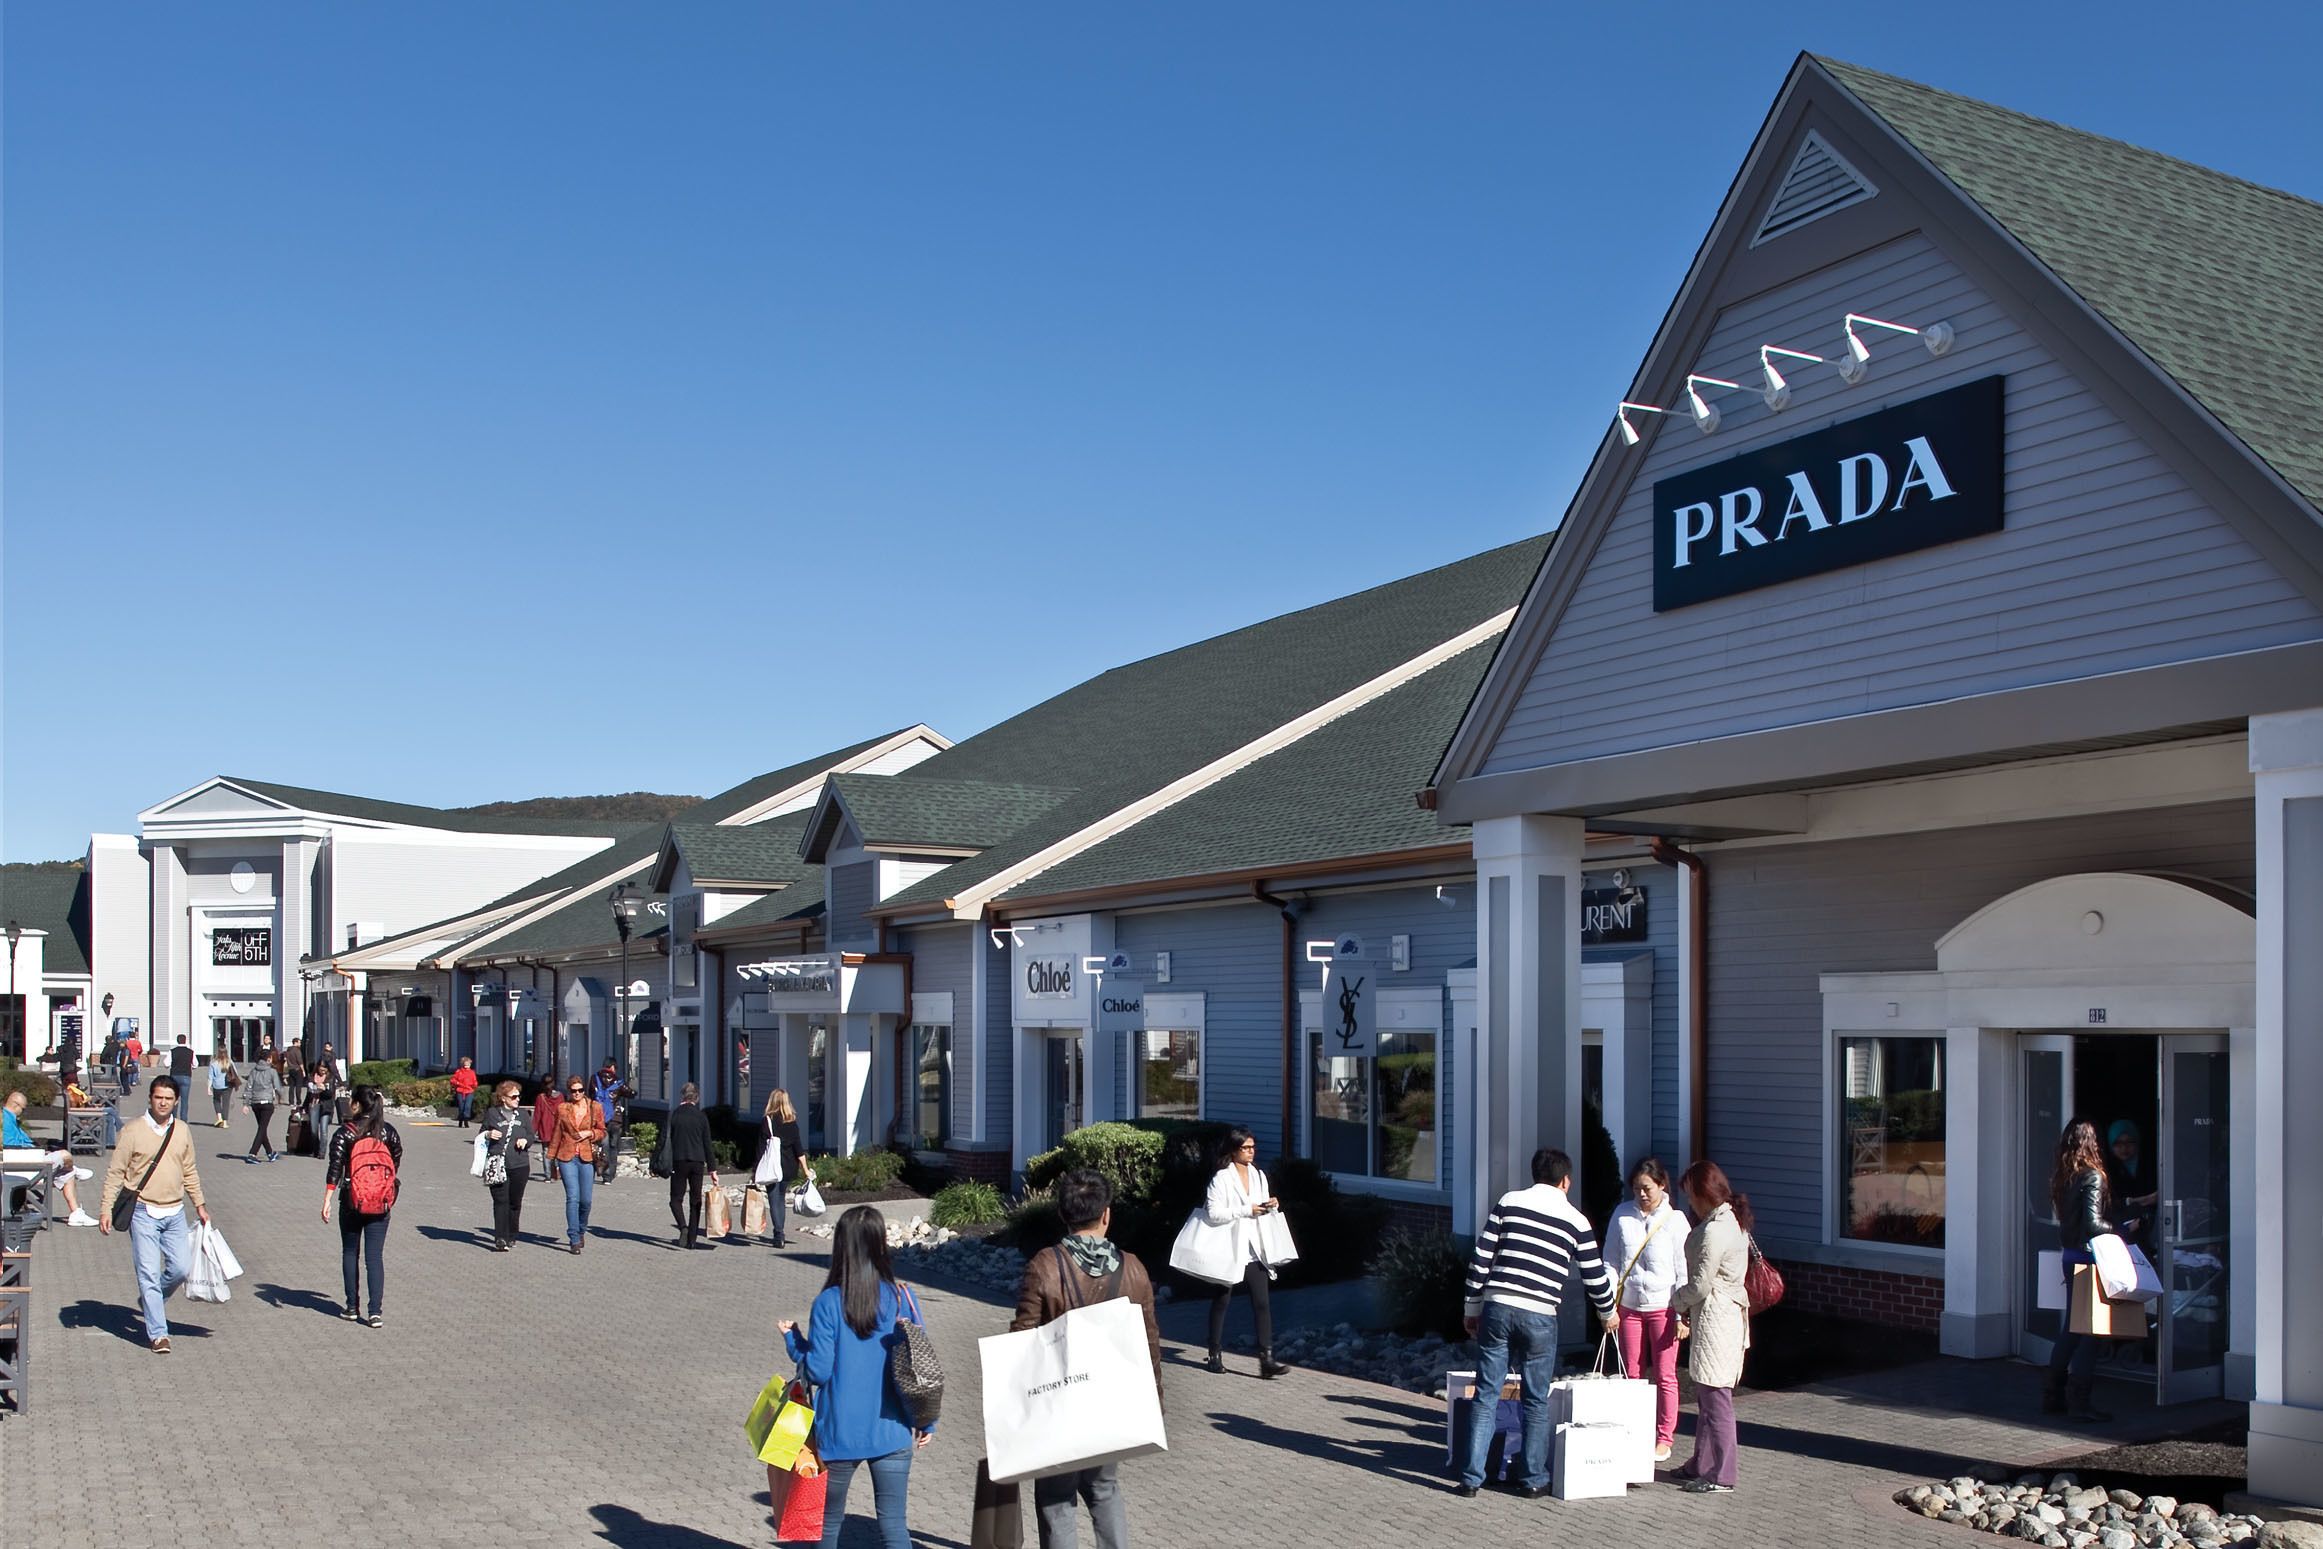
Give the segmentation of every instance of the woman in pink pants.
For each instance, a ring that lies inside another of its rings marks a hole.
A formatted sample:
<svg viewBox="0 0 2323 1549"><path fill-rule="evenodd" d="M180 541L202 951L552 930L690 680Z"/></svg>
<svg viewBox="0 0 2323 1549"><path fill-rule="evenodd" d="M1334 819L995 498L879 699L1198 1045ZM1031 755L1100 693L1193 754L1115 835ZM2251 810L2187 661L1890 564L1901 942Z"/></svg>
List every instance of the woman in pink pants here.
<svg viewBox="0 0 2323 1549"><path fill-rule="evenodd" d="M1667 1172L1657 1158L1648 1155L1634 1163L1628 1181L1628 1198L1612 1214L1605 1233L1605 1263L1616 1277L1620 1344L1624 1367L1632 1376L1650 1379L1657 1387L1655 1459L1665 1462L1671 1454L1679 1410L1676 1319L1670 1308L1672 1294L1684 1277L1684 1249L1689 1230L1686 1218L1671 1204Z"/></svg>

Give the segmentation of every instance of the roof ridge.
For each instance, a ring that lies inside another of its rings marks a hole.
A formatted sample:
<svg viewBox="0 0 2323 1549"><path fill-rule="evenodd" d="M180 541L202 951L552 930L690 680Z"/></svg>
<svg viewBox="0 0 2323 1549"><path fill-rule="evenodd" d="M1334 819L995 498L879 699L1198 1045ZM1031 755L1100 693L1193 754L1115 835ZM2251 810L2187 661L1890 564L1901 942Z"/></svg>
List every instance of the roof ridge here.
<svg viewBox="0 0 2323 1549"><path fill-rule="evenodd" d="M2136 142L2104 134L1985 99L1951 91L1916 80L1825 55L1811 53L1807 56L1854 94L1847 76L1860 76L1967 105L2096 144L2114 147L2170 164L2220 182L2231 183L2323 214L2323 202ZM1884 122L1893 122L1874 104L1864 100L1863 106ZM1899 126L1893 126L1909 142L1914 138Z"/></svg>

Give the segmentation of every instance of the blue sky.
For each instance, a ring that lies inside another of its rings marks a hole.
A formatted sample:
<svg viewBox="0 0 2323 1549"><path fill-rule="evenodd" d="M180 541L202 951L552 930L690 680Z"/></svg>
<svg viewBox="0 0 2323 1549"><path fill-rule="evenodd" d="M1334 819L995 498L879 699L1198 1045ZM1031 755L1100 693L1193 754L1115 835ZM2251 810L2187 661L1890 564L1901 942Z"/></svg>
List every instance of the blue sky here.
<svg viewBox="0 0 2323 1549"><path fill-rule="evenodd" d="M4 407L0 854L60 858L207 774L236 773L431 804L643 788L704 794L826 746L923 719L958 738L1112 665L1554 526L1795 53L1820 50L2323 198L2316 10L2056 6L1038 6L236 5L9 6L4 17Z"/></svg>

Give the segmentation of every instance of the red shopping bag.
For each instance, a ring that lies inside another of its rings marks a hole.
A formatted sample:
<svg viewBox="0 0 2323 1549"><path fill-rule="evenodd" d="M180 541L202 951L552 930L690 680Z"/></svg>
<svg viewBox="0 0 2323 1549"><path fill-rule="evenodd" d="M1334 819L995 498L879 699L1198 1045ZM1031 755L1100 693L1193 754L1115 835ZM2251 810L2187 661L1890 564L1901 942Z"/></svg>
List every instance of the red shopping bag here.
<svg viewBox="0 0 2323 1549"><path fill-rule="evenodd" d="M777 1543L820 1543L823 1537L828 1472L819 1471L811 1475L785 1473L775 1501Z"/></svg>

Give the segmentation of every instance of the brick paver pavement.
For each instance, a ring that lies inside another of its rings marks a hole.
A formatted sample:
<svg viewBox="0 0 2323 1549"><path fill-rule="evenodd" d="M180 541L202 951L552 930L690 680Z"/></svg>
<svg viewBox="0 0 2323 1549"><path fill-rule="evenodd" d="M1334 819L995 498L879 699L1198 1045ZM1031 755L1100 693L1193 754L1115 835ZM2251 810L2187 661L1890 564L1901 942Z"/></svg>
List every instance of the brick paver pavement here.
<svg viewBox="0 0 2323 1549"><path fill-rule="evenodd" d="M598 1237L579 1258L562 1251L562 1190L536 1179L526 1200L527 1241L507 1256L483 1251L489 1197L466 1173L467 1138L453 1129L406 1129L405 1189L390 1232L385 1328L340 1322L338 1236L317 1219L322 1165L305 1159L249 1168L223 1131L196 1135L215 1216L247 1269L223 1307L172 1301L175 1354L157 1358L136 1341L127 1241L54 1226L36 1245L32 1414L0 1420L0 1542L43 1549L102 1549L167 1540L190 1545L397 1544L709 1546L770 1544L761 1470L747 1455L738 1422L779 1357L776 1319L803 1316L827 1266L821 1253L733 1243L690 1255L674 1251L661 1183L631 1178L597 1192ZM2023 1462L2085 1445L2035 1423L2030 1374L2009 1366L1944 1363L1788 1394L1742 1398L1742 1490L1703 1498L1658 1485L1617 1500L1570 1503L1451 1496L1441 1471L1441 1409L1423 1397L1306 1371L1272 1383L1204 1373L1173 1343L1165 1379L1172 1450L1123 1469L1132 1535L1144 1546L1543 1541L1612 1545L1779 1544L1970 1545L1962 1533L1907 1517L1883 1499L1901 1481L1947 1475L1989 1459ZM912 1517L918 1544L964 1547L980 1427L975 1339L1006 1325L996 1298L930 1287L922 1299L951 1376L945 1425L912 1469ZM865 1475L846 1544L874 1544Z"/></svg>

